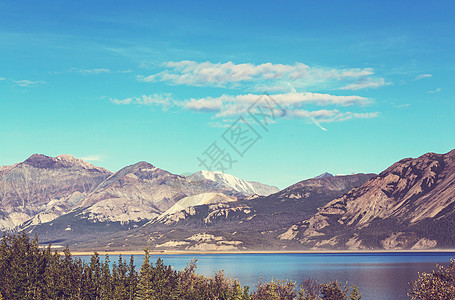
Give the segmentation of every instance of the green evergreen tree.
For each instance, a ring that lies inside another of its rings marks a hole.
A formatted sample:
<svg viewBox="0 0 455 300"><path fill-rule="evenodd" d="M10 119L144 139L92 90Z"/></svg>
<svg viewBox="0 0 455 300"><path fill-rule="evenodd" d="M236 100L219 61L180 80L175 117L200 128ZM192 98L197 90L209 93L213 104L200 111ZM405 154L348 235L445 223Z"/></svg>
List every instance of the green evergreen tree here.
<svg viewBox="0 0 455 300"><path fill-rule="evenodd" d="M177 277L177 273L173 270L171 266L166 266L161 258L158 258L155 266L151 266L151 294L150 292L151 299L174 299L176 296L176 290L178 281Z"/></svg>
<svg viewBox="0 0 455 300"><path fill-rule="evenodd" d="M119 255L118 265L115 265L113 269L114 292L115 297L113 298L118 299L129 299L128 294L129 296L128 289L129 289L128 284L128 279L127 274L128 270L128 266L124 260L123 262L123 259L121 255Z"/></svg>
<svg viewBox="0 0 455 300"><path fill-rule="evenodd" d="M73 261L72 274L72 278L73 278L72 282L74 293L72 299L82 299L82 292L84 288L83 273L84 269L82 259L78 258Z"/></svg>
<svg viewBox="0 0 455 300"><path fill-rule="evenodd" d="M59 258L59 279L58 281L61 292L61 296L65 299L68 299L73 296L76 292L76 288L78 288L74 285L73 270L73 260L69 248L68 243L63 252L63 259Z"/></svg>
<svg viewBox="0 0 455 300"><path fill-rule="evenodd" d="M126 299L131 300L133 300L135 296L138 283L138 275L135 269L134 261L134 257L135 256L131 255L127 270L128 270L127 283L127 295Z"/></svg>
<svg viewBox="0 0 455 300"><path fill-rule="evenodd" d="M101 265L98 252L94 252L94 253L91 258L88 270L89 274L89 279L90 281L88 287L90 294L90 299L100 299L101 281Z"/></svg>
<svg viewBox="0 0 455 300"><path fill-rule="evenodd" d="M128 264L120 254L118 262L113 264L111 270L108 254L102 263L97 252L93 254L88 265L79 258L73 259L68 246L63 250L63 256L56 251L51 253L51 245L41 251L37 238L31 239L24 233L13 236L4 236L0 243L0 299L94 299L123 299L127 300L138 299L171 299L194 300L202 299L251 300L281 299L286 300L319 300L324 299L345 300L349 290L346 283L343 289L337 281L319 284L315 281L308 281L312 284L302 285L298 295L295 289L296 285L291 281L272 281L264 284L260 283L257 290L250 294L248 286L242 287L238 281L225 277L223 272L219 271L212 277L206 277L195 273L196 260L191 261L183 270L176 272L159 258L154 265L150 261L150 251L146 248L144 261L138 274L135 269L133 255ZM438 272L419 275L419 280L413 284L412 299L451 299L455 297L455 262L451 261L449 268L445 269L440 267ZM360 300L362 295L354 285L349 296L349 300Z"/></svg>
<svg viewBox="0 0 455 300"><path fill-rule="evenodd" d="M113 279L110 270L109 262L110 264L109 256L106 254L104 261L101 265L100 284L100 298L103 299L110 299L114 296L113 289Z"/></svg>
<svg viewBox="0 0 455 300"><path fill-rule="evenodd" d="M0 278L0 293L7 298L12 298L12 282L10 274L11 274L11 266L12 254L9 247L10 237L4 235L0 244L0 274L4 274Z"/></svg>
<svg viewBox="0 0 455 300"><path fill-rule="evenodd" d="M46 271L44 276L45 278L45 282L46 294L49 299L61 299L63 296L63 292L59 283L61 277L59 260L60 262L60 256L57 251L51 253L51 246L50 243L44 253L47 261L47 266Z"/></svg>
<svg viewBox="0 0 455 300"><path fill-rule="evenodd" d="M150 256L150 252L148 248L147 248L143 251L145 251L144 260L141 266L141 268L139 274L137 289L135 296L135 299L140 300L151 300L152 287L151 286L151 273Z"/></svg>

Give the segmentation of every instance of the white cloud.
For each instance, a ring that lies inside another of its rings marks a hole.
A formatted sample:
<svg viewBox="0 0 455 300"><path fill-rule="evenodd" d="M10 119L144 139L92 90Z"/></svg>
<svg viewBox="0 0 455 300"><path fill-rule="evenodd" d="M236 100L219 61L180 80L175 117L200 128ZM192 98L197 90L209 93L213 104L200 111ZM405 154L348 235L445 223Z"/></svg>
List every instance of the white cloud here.
<svg viewBox="0 0 455 300"><path fill-rule="evenodd" d="M311 118L312 122L318 127L322 130L324 131L328 131L326 128L321 125L318 121L313 118Z"/></svg>
<svg viewBox="0 0 455 300"><path fill-rule="evenodd" d="M409 103L404 104L396 105L396 107L401 108L403 108L411 106L411 104Z"/></svg>
<svg viewBox="0 0 455 300"><path fill-rule="evenodd" d="M429 91L429 93L435 94L433 93L439 93L441 90L441 88L437 88L434 90Z"/></svg>
<svg viewBox="0 0 455 300"><path fill-rule="evenodd" d="M133 102L133 98L126 98L124 99L120 99L122 100L116 99L110 99L111 102L117 104L121 105L130 104Z"/></svg>
<svg viewBox="0 0 455 300"><path fill-rule="evenodd" d="M76 72L85 75L91 75L106 74L121 73L119 74L126 73L130 73L133 71L131 70L117 70L119 71L112 70L108 68L99 68L85 69L73 68L69 70L71 71L69 72Z"/></svg>
<svg viewBox="0 0 455 300"><path fill-rule="evenodd" d="M253 94L246 94L244 95L223 95L219 97L209 97L197 99L191 99L183 103L183 107L189 110L217 112L216 117L223 117L237 115L244 113L246 113L249 107L258 100L261 95ZM281 106L284 108L291 108L293 109L302 107L304 105L311 105L324 106L333 105L342 106L365 105L371 103L371 100L367 98L358 96L339 96L327 94L315 93L285 93L273 95L273 99Z"/></svg>
<svg viewBox="0 0 455 300"><path fill-rule="evenodd" d="M228 128L232 126L232 123L236 120L234 120L230 122L224 122L226 121L221 122L217 121L213 122L209 122L208 124L210 127L219 128Z"/></svg>
<svg viewBox="0 0 455 300"><path fill-rule="evenodd" d="M432 76L432 74L421 74L417 75L415 79L418 80L426 78L431 78Z"/></svg>
<svg viewBox="0 0 455 300"><path fill-rule="evenodd" d="M15 80L16 85L22 87L32 87L40 85L46 83L43 81L39 81L21 80Z"/></svg>
<svg viewBox="0 0 455 300"><path fill-rule="evenodd" d="M85 161L102 161L103 157L104 156L98 155L88 155L84 157L79 158Z"/></svg>
<svg viewBox="0 0 455 300"><path fill-rule="evenodd" d="M214 98L208 97L206 98L196 99L192 99L188 101L183 104L183 107L189 110L202 111L220 111L223 106L223 102L220 98Z"/></svg>
<svg viewBox="0 0 455 300"><path fill-rule="evenodd" d="M120 105L132 104L143 105L160 105L164 107L162 108L166 108L173 105L175 101L172 99L172 95L168 93L164 93L166 94L161 94L143 95L139 97L135 97L122 99L110 99L111 102Z"/></svg>
<svg viewBox="0 0 455 300"><path fill-rule="evenodd" d="M313 87L323 85L340 85L345 86L351 82L360 80L374 74L373 69L369 68L335 68L313 67L298 62L292 65L267 63L255 65L250 63L236 64L230 61L225 63L221 63L186 61L168 62L163 65L166 70L147 76L138 76L138 80L146 82L154 82L161 81L176 85L203 86L230 87L237 87L240 85L250 85L252 89L257 90L265 90L263 89L278 91L288 90L290 82L294 86L299 88L308 87Z"/></svg>
<svg viewBox="0 0 455 300"><path fill-rule="evenodd" d="M365 97L357 96L338 96L329 94L315 93L287 93L283 94L272 95L276 101L285 105L307 104L326 105L340 105L344 106L359 105L363 105L371 103L371 100Z"/></svg>
<svg viewBox="0 0 455 300"><path fill-rule="evenodd" d="M351 112L343 112L336 109L308 110L306 107L317 106L321 107L336 106L341 107L364 106L373 102L371 99L359 96L338 96L329 94L313 93L285 93L281 94L276 94L271 96L278 105L274 104L272 108L275 115L291 119L298 118L309 119L323 130L327 130L318 123L338 122L351 119L368 118L373 118L377 116L378 112L361 113ZM123 105L131 104L142 105L147 105L152 104L159 105L166 109L170 107L174 107L186 110L201 112L213 113L215 118L219 121L214 121L210 125L216 127L222 127L240 115L246 115L251 107L261 97L266 97L268 96L254 94L232 95L224 95L217 97L194 98L184 101L179 102L173 99L170 94L154 94L152 95L120 99L109 99L112 103Z"/></svg>
<svg viewBox="0 0 455 300"><path fill-rule="evenodd" d="M377 112L360 113L350 112L342 112L338 110L334 109L335 110L318 110L314 111L302 110L292 110L287 112L287 116L291 118L302 118L313 119L321 123L327 123L344 121L352 119L364 119L375 118L380 114Z"/></svg>
<svg viewBox="0 0 455 300"><path fill-rule="evenodd" d="M88 74L86 75L93 74L98 74L107 73L111 73L111 70L106 68L96 68L92 69L72 69L79 73L84 74Z"/></svg>
<svg viewBox="0 0 455 300"><path fill-rule="evenodd" d="M357 80L359 81L347 85L338 89L343 90L357 90L369 88L378 88L385 85L389 85L391 83L386 83L384 78L363 78L365 79Z"/></svg>
<svg viewBox="0 0 455 300"><path fill-rule="evenodd" d="M2 77L0 77L0 81L6 80L6 78Z"/></svg>

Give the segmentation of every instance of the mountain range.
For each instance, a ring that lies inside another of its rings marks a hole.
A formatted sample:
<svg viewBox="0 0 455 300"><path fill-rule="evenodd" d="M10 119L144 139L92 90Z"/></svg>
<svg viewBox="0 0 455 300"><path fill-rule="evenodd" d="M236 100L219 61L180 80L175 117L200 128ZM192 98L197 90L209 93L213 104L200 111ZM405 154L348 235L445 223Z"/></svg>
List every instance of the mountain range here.
<svg viewBox="0 0 455 300"><path fill-rule="evenodd" d="M144 161L128 166L114 173L68 155L53 157L35 154L23 162L0 168L0 231L7 233L21 231L37 235L43 243L52 242L57 248L67 243L75 250L138 250L146 246L158 250L244 250L409 249L454 248L455 236L450 230L455 220L455 150L445 154L427 153L418 158L406 158L394 164L379 174L333 175L329 173L301 181L282 190L262 183L243 180L231 175L212 171L201 171L185 176L173 174Z"/></svg>
<svg viewBox="0 0 455 300"><path fill-rule="evenodd" d="M454 247L455 241L455 235L452 229L455 224L455 149L446 154L427 153L416 159L406 158L394 164L374 178L320 208L314 216L292 226L278 238L290 240L296 240L306 247L317 248L380 249L408 249L447 248Z"/></svg>

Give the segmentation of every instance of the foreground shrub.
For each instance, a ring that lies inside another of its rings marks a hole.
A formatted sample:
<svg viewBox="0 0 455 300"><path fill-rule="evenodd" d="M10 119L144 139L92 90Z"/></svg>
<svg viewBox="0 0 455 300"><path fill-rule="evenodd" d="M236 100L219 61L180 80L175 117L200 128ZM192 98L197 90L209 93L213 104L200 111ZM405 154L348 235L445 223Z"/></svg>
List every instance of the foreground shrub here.
<svg viewBox="0 0 455 300"><path fill-rule="evenodd" d="M449 266L445 269L443 266L437 265L437 270L435 270L431 273L419 273L418 278L416 281L410 283L411 287L410 292L409 290L408 295L412 300L423 299L428 300L455 299L455 260L451 259Z"/></svg>
<svg viewBox="0 0 455 300"><path fill-rule="evenodd" d="M277 299L284 300L291 300L296 299L297 293L295 290L296 286L295 282L291 281L274 281L272 278L272 281L264 284L261 282L259 282L257 290L252 294L251 299L254 300L264 299L265 300L273 300Z"/></svg>
<svg viewBox="0 0 455 300"><path fill-rule="evenodd" d="M336 281L329 281L320 285L316 280L306 279L300 286L299 295L297 299L302 300L319 300L323 299L334 300L359 300L362 298L360 293L355 285L352 285L351 290L348 297L348 293L350 289L347 283L343 286L338 282Z"/></svg>

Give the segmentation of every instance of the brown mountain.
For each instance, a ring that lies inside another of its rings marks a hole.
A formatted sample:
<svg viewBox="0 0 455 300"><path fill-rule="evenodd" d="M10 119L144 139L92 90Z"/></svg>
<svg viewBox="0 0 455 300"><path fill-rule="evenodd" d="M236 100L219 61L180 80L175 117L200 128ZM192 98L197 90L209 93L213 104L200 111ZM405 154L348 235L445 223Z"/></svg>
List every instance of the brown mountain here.
<svg viewBox="0 0 455 300"><path fill-rule="evenodd" d="M257 196L248 198L244 200L233 201L226 196L212 204L211 198L222 196L211 193L198 194L191 197L184 198L165 213L138 229L98 239L87 248L123 248L127 247L138 248L145 246L145 241L151 248L161 249L202 250L284 249L298 248L299 244L292 242L276 239L276 236L289 226L316 213L318 208L376 176L375 174L353 174L353 175L325 177L304 180L270 196Z"/></svg>
<svg viewBox="0 0 455 300"><path fill-rule="evenodd" d="M219 193L221 197L216 197L209 202L215 203L225 195L234 201L239 197L245 198L245 195L210 180L193 181L183 176L177 175L156 167L146 162L141 162L126 167L115 173L109 171L68 155L53 157L35 154L23 162L10 166L0 166L0 232L24 230L32 234L37 233L45 240L63 239L69 241L77 237L78 242L109 232L115 232L136 228L161 215L182 199L193 195L211 193Z"/></svg>
<svg viewBox="0 0 455 300"><path fill-rule="evenodd" d="M50 157L43 155L35 154L23 162L10 166L0 167L0 230L11 230L33 218L32 223L48 222L76 207L90 193L102 182L112 174L110 171L98 167L69 155L62 155L55 157Z"/></svg>
<svg viewBox="0 0 455 300"><path fill-rule="evenodd" d="M174 211L173 214L167 214L166 218L163 216L156 221L162 223L170 224L185 223L187 227L189 222L193 222L195 226L203 226L212 225L219 222L223 222L231 220L237 222L243 218L248 219L244 222L251 223L256 223L257 227L261 229L270 228L278 228L292 221L300 220L304 217L310 216L317 212L317 209L352 189L359 186L376 175L374 174L354 174L343 176L335 176L323 178L314 178L301 181L272 195L266 196L260 196L256 195L235 203L220 205L206 205L206 209L198 209L203 213L202 215L196 214L197 210L193 209L185 208L180 211ZM199 198L204 199L203 194Z"/></svg>
<svg viewBox="0 0 455 300"><path fill-rule="evenodd" d="M296 240L306 247L325 248L371 249L440 248L455 247L455 235L451 229L455 223L455 149L446 154L427 153L416 159L409 158L401 160L361 186L334 200L323 207L313 216L289 228L280 238L286 240Z"/></svg>
<svg viewBox="0 0 455 300"><path fill-rule="evenodd" d="M210 191L219 191L220 193L235 194L236 192L219 186L214 182L192 182L183 176L177 175L156 167L146 162L141 162L125 167L104 180L69 212L49 222L37 225L25 223L23 227L29 232L39 234L43 241L64 240L73 243L83 244L86 240L103 238L108 233L118 234L122 231L129 230L139 227L151 220L158 217L183 198Z"/></svg>
<svg viewBox="0 0 455 300"><path fill-rule="evenodd" d="M88 207L80 214L98 222L106 221L127 223L143 220L150 220L157 217L178 202L182 198L209 191L219 191L235 193L234 191L220 188L214 182L203 182L197 183L191 182L183 176L177 175L156 167L146 162L138 162L140 163L125 167L108 178L103 182L81 202L80 207Z"/></svg>

